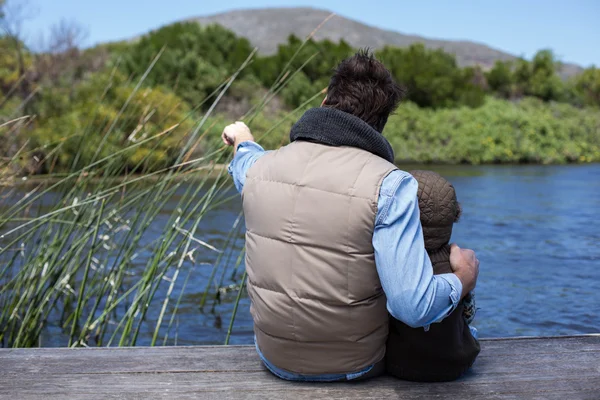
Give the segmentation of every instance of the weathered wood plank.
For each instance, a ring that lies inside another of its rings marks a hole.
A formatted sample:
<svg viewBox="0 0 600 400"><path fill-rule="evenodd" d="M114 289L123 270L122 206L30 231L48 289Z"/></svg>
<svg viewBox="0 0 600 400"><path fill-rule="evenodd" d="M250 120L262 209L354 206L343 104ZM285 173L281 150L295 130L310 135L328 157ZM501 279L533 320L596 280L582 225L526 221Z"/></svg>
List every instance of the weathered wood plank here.
<svg viewBox="0 0 600 400"><path fill-rule="evenodd" d="M483 340L481 354L470 373L456 382L437 384L423 384L407 382L385 377L366 382L325 384L292 383L279 380L265 371L252 346L213 347L209 346L154 348L48 349L0 349L0 398L32 399L41 398L79 399L88 398L282 398L299 399L320 398L375 398L430 399L456 397L475 399L600 399L600 334L587 336L548 338L526 338L499 340Z"/></svg>
<svg viewBox="0 0 600 400"><path fill-rule="evenodd" d="M262 371L262 366L251 348L236 352L199 351L199 349L188 350L189 354L176 357L171 355L167 348L163 351L144 353L121 352L100 354L87 351L77 351L77 357L70 356L67 352L66 356L18 358L15 354L5 358L0 357L0 362L4 375L42 374L47 371L64 374L152 373L213 372L251 372ZM551 371L569 366L569 372L578 372L590 369L595 370L594 362L600 357L599 352L585 351L574 357L573 353L565 352L555 354L541 353L533 357L529 354L503 355L495 356L484 354L477 360L476 366L479 372L484 373L490 377L496 374L515 373L520 374L526 369L546 370ZM96 355L107 355L101 358Z"/></svg>
<svg viewBox="0 0 600 400"><path fill-rule="evenodd" d="M509 380L494 383L456 382L441 384L418 384L399 381L392 378L382 378L368 382L323 384L295 383L283 382L265 373L209 373L201 374L187 373L177 374L171 373L154 375L150 374L129 375L113 374L66 376L57 376L51 380L48 376L32 377L22 382L27 384L17 392L0 388L0 395L16 399L25 399L43 395L47 398L77 399L88 398L129 398L136 396L147 398L177 398L181 395L192 395L198 398L287 398L295 399L310 398L391 398L419 399L440 398L475 398L520 399L560 397L564 399L598 399L598 382L586 377L576 377L562 378L558 383L555 378Z"/></svg>
<svg viewBox="0 0 600 400"><path fill-rule="evenodd" d="M20 349L0 349L0 362L11 367L6 369L18 373L37 373L41 367L67 373L76 373L84 371L89 373L135 372L228 371L232 369L246 371L261 371L261 366L251 346L193 346L195 347L113 348L72 349L62 348ZM600 336L583 336L579 337L564 337L548 339L529 338L500 340L482 340L483 350L477 360L489 358L497 359L507 357L516 361L519 365L571 358L573 352L577 352L581 358L591 357L599 351ZM493 363L500 366L506 363ZM532 359L531 354L536 354Z"/></svg>

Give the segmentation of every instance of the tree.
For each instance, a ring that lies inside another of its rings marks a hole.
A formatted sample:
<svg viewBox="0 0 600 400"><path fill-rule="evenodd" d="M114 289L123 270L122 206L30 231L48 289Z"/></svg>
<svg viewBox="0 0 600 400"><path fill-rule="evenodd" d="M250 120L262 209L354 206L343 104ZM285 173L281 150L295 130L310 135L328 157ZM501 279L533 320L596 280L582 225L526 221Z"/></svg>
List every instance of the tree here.
<svg viewBox="0 0 600 400"><path fill-rule="evenodd" d="M17 85L19 94L27 107L26 100L29 95L29 82L25 78L25 74L27 70L26 51L23 38L23 23L34 16L34 10L27 0L12 0L8 2L4 0L0 4L0 29L7 40L6 44L10 44L15 55L17 65L18 81ZM5 101L10 98L12 94L6 96Z"/></svg>
<svg viewBox="0 0 600 400"><path fill-rule="evenodd" d="M296 107L327 86L332 73L339 62L351 55L354 51L350 45L342 39L338 44L328 40L316 41L311 38L305 42L294 35L290 35L286 44L279 45L278 51L275 55L264 57L259 57L252 66L252 71L266 87L270 87L276 83L278 77L283 76L286 87L282 90L282 95L289 106ZM295 76L288 80L293 75Z"/></svg>
<svg viewBox="0 0 600 400"><path fill-rule="evenodd" d="M26 75L31 63L31 57L23 42L22 24L31 16L31 8L25 1L17 2L13 0L9 3L4 0L0 0L0 95L0 125L7 118L14 117L16 112L21 108L24 114L29 114L29 107L30 85ZM28 124L22 121L8 129L0 129L2 136L2 143L0 143L0 156L8 155L10 159L25 142L24 135L21 135L21 129ZM4 165L1 165L0 170L4 170Z"/></svg>
<svg viewBox="0 0 600 400"><path fill-rule="evenodd" d="M21 86L21 80L25 78L21 74L22 69L28 70L32 63L32 56L27 51L20 55L15 51L14 40L6 36L0 36L0 93L4 96L0 101L0 108L10 100L14 95L18 93ZM21 61L23 64L23 68L19 65ZM22 42L18 45L22 46Z"/></svg>
<svg viewBox="0 0 600 400"><path fill-rule="evenodd" d="M535 55L531 65L531 76L528 88L527 93L546 101L554 100L559 101L563 98L564 92L564 85L562 80L557 73L560 65L556 60L552 50L541 50Z"/></svg>
<svg viewBox="0 0 600 400"><path fill-rule="evenodd" d="M529 90L529 83L532 75L531 70L530 63L526 60L522 58L516 60L513 75L513 81L515 84L515 94L518 96L522 96L526 94Z"/></svg>
<svg viewBox="0 0 600 400"><path fill-rule="evenodd" d="M513 87L514 81L513 74L511 70L511 62L498 60L495 64L493 68L486 73L487 82L491 90L504 98L511 98L513 95Z"/></svg>
<svg viewBox="0 0 600 400"><path fill-rule="evenodd" d="M574 89L584 105L600 107L600 69L593 66L584 71L574 79Z"/></svg>
<svg viewBox="0 0 600 400"><path fill-rule="evenodd" d="M537 97L545 101L560 101L564 99L565 95L565 88L563 82L557 73L560 63L556 60L552 50L541 50L536 53L532 62L521 59L517 60L513 76L517 94Z"/></svg>
<svg viewBox="0 0 600 400"><path fill-rule="evenodd" d="M467 67L462 69L457 89L458 93L458 103L473 108L483 105L486 92L489 88L485 74L479 66L472 67Z"/></svg>
<svg viewBox="0 0 600 400"><path fill-rule="evenodd" d="M146 78L146 84L150 86L162 85L173 89L176 93L194 106L200 103L212 92L231 74L238 68L251 52L250 44L247 40L238 38L231 32L222 27L214 25L203 27L196 23L177 23L159 29L144 36L135 43L121 50L121 55L123 59L122 68L126 74L138 77L142 76L155 57L164 49L160 58Z"/></svg>
<svg viewBox="0 0 600 400"><path fill-rule="evenodd" d="M286 103L292 106L299 106L308 100L322 88L316 88L314 84L310 80L302 71L300 71L294 75L286 85L281 92L281 95Z"/></svg>
<svg viewBox="0 0 600 400"><path fill-rule="evenodd" d="M478 86L475 77L475 70L471 69L463 71L459 68L453 55L446 53L442 49L429 50L422 44L418 43L405 48L386 47L376 54L390 70L398 82L408 87L408 99L423 107L431 107L436 108L458 106L467 100L467 105L475 107L483 104L484 94L482 88Z"/></svg>
<svg viewBox="0 0 600 400"><path fill-rule="evenodd" d="M49 86L64 86L73 87L87 73L95 72L104 66L104 61L94 65L88 57L83 57L84 53L80 49L87 35L87 30L82 26L76 22L63 19L58 23L51 26L50 31L46 39L38 45L39 49L36 53L34 67L37 80Z"/></svg>

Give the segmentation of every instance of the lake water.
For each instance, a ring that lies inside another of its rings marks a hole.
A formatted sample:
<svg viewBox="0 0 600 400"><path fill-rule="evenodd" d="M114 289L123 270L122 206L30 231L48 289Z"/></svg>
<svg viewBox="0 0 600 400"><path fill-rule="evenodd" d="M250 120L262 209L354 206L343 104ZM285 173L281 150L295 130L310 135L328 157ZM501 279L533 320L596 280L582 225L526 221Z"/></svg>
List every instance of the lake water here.
<svg viewBox="0 0 600 400"><path fill-rule="evenodd" d="M455 228L453 240L461 246L474 249L482 263L476 292L478 310L474 324L482 337L498 337L532 335L564 335L600 332L600 165L576 166L459 166L434 168L453 183L463 208L463 216ZM199 265L193 270L178 313L177 344L220 344L224 341L237 291L223 294L213 311L200 311L199 302L211 270L211 265ZM241 208L240 201L231 201L208 215L201 225L199 236L213 244L223 243ZM252 342L252 322L249 312L249 301L245 294L237 314L231 344L247 344ZM42 341L46 346L64 345L59 328L53 328L51 321ZM154 222L159 235L176 203L175 199ZM137 344L148 344L152 333L150 329L142 334ZM243 246L243 233L239 234L235 247L238 251ZM205 261L212 262L215 256L207 252ZM155 320L155 312L149 312L149 321ZM233 254L229 263L234 264L238 254Z"/></svg>

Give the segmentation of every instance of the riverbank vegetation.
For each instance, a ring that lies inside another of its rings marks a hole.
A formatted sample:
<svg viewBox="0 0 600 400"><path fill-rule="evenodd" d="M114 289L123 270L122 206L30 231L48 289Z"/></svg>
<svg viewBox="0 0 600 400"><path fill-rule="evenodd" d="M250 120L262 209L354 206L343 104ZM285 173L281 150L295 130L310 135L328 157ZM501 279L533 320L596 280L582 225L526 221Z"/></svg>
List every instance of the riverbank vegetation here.
<svg viewBox="0 0 600 400"><path fill-rule="evenodd" d="M275 55L263 56L255 54L245 68L237 70L253 51L249 41L219 26L201 26L195 23L179 23L163 27L135 40L101 45L86 49L78 48L84 31L76 24L63 22L54 28L41 48L35 50L21 41L22 33L11 28L11 13L5 13L2 23L5 28L0 38L0 122L3 141L0 152L5 161L12 160L11 169L25 174L71 171L174 126L159 144L150 141L120 155L124 170L129 172L141 161L157 170L174 163L184 140L199 120L205 120L207 132L194 146L194 156L204 155L225 122L245 118L269 149L285 144L287 131L293 121L305 108L318 105L322 99L332 68L355 50L345 42L302 40L291 36ZM566 80L559 78L560 65L550 50L541 50L531 61L497 62L492 69L485 71L478 67L460 68L452 55L417 44L406 48L382 48L376 54L408 90L408 98L387 126L385 134L394 147L398 161L453 163L541 163L600 162L600 69L592 68ZM231 86L220 96L221 90L228 81Z"/></svg>

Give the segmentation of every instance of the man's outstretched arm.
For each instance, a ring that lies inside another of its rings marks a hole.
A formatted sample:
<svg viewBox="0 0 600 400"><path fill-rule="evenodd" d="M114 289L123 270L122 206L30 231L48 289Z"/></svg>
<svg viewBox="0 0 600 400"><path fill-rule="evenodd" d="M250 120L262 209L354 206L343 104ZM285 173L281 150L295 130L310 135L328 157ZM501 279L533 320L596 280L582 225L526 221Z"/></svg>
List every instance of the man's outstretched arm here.
<svg viewBox="0 0 600 400"><path fill-rule="evenodd" d="M430 260L425 250L417 197L418 182L409 174L402 171L393 171L383 182L380 192L377 217L373 240L376 263L382 286L387 298L387 307L391 315L412 327L422 327L441 320L452 312L462 297L475 286L476 277L474 260L469 260L470 250L462 250L454 245L451 256L454 273L450 274L434 275Z"/></svg>
<svg viewBox="0 0 600 400"><path fill-rule="evenodd" d="M254 142L254 138L249 128L243 122L237 122L234 124L228 125L221 136L225 144L233 146L234 152L234 157L229 165L228 170L233 179L236 189L241 193L246 180L247 170L263 155L267 152L258 144Z"/></svg>

